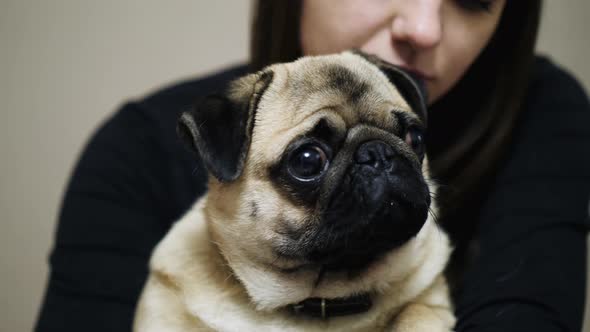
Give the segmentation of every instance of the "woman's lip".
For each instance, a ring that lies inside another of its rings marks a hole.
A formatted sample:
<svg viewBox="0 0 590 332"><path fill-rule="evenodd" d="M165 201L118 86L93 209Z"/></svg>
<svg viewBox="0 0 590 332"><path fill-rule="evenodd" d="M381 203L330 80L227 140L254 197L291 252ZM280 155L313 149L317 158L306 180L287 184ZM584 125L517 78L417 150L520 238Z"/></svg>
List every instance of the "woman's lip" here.
<svg viewBox="0 0 590 332"><path fill-rule="evenodd" d="M402 69L421 79L425 81L430 81L434 80L434 76L430 75L416 69L410 67L404 66L400 66Z"/></svg>

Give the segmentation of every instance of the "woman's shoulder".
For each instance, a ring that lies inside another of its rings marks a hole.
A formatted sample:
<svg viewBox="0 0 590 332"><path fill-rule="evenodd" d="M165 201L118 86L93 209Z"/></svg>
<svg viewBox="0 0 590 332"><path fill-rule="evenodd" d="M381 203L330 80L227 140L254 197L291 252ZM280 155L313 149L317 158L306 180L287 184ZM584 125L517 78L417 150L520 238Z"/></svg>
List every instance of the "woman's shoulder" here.
<svg viewBox="0 0 590 332"><path fill-rule="evenodd" d="M239 65L214 72L199 78L195 78L180 82L176 82L170 85L152 92L142 99L141 103L153 108L168 108L175 105L185 105L193 103L195 99L201 96L222 90L230 81L247 73L249 68L245 65Z"/></svg>
<svg viewBox="0 0 590 332"><path fill-rule="evenodd" d="M587 127L590 122L590 103L586 92L578 80L571 74L548 58L539 56L535 60L532 70L530 83L524 99L523 112L517 124L515 135L518 143L528 143L523 146L528 148L532 145L539 144L547 138L556 137L564 138L561 142L566 142L566 137L578 137L577 144L578 148L588 149L590 145L590 138Z"/></svg>
<svg viewBox="0 0 590 332"><path fill-rule="evenodd" d="M127 103L117 110L107 122L107 125L119 124L117 127L124 131L131 129L143 136L148 136L158 141L160 146L175 153L181 148L176 136L176 123L181 113L191 108L200 97L223 90L228 83L234 79L248 72L248 66L240 65L216 72L203 77L180 81L158 89Z"/></svg>
<svg viewBox="0 0 590 332"><path fill-rule="evenodd" d="M159 122L169 123L171 121L175 124L177 118L181 112L186 110L191 107L200 97L223 90L230 81L247 73L248 67L244 65L239 65L198 78L175 83L150 93L136 102L137 106L149 117L155 119Z"/></svg>
<svg viewBox="0 0 590 332"><path fill-rule="evenodd" d="M498 187L502 184L507 189L501 199L505 203L511 200L522 206L524 201L531 202L530 211L553 209L556 215L573 214L571 219L587 224L588 208L588 199L590 195L590 132L587 127L590 123L590 103L582 85L568 72L545 57L536 57L523 111L516 125L506 162L497 179ZM520 185L520 189L514 189Z"/></svg>
<svg viewBox="0 0 590 332"><path fill-rule="evenodd" d="M573 74L556 63L546 56L536 56L533 64L530 83L525 100L525 109L528 111L540 112L538 111L555 112L567 111L570 112L582 112L590 116L590 108L587 93L583 87ZM564 107L554 107L561 104Z"/></svg>
<svg viewBox="0 0 590 332"><path fill-rule="evenodd" d="M71 188L83 187L94 181L97 176L110 179L115 182L119 192L133 192L133 200L145 199L141 206L167 207L174 217L166 218L172 220L194 200L195 195L204 191L206 180L206 174L200 165L198 158L182 145L176 134L176 123L180 114L191 107L199 97L223 89L228 82L246 72L247 67L242 66L232 68L198 79L189 80L168 86L145 96L124 104L99 126L90 139L82 153L70 184Z"/></svg>

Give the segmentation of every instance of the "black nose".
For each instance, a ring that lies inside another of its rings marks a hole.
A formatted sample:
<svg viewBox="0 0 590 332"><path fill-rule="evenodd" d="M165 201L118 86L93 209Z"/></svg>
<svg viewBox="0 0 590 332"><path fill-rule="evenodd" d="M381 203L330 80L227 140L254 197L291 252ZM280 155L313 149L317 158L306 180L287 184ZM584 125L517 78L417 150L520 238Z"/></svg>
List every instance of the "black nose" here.
<svg viewBox="0 0 590 332"><path fill-rule="evenodd" d="M367 165L378 170L386 170L395 168L395 164L394 160L395 152L391 146L382 141L376 140L363 143L359 146L355 154L355 162L358 164Z"/></svg>

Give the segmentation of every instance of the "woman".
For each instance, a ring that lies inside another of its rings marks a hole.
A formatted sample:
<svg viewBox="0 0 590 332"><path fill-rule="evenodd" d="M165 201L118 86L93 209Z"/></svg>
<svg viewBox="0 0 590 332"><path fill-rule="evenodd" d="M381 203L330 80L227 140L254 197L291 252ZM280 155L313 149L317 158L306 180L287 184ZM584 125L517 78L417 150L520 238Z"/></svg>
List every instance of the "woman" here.
<svg viewBox="0 0 590 332"><path fill-rule="evenodd" d="M37 327L37 331L122 331L130 329L134 308L147 273L147 261L154 245L162 238L170 226L205 190L206 173L178 143L174 133L176 117L197 96L221 89L231 79L274 62L290 61L302 55L332 53L355 46L402 66L425 79L430 95L428 151L435 179L442 184L440 222L454 238L456 249L449 272L453 282L459 331L580 331L584 301L588 197L590 193L590 138L586 128L590 120L590 107L585 93L572 78L545 59L532 57L541 7L540 0L300 0L259 0L256 7L250 67L235 68L205 79L184 83L123 107L95 135L84 152L69 185L61 212L56 242L51 258L51 277Z"/></svg>

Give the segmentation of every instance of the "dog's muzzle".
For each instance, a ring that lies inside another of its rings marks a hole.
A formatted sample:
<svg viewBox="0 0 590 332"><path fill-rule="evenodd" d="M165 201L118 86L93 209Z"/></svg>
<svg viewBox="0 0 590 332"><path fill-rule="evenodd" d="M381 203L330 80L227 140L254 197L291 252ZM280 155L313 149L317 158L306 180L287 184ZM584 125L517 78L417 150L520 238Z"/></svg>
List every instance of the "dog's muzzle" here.
<svg viewBox="0 0 590 332"><path fill-rule="evenodd" d="M381 139L366 139L356 145L354 150L350 151L348 167L343 171L338 185L334 186L323 213L322 220L306 248L307 259L323 266L328 270L342 270L361 269L385 253L403 244L416 235L426 221L430 204L430 192L421 172L416 166L415 162L402 153L389 141Z"/></svg>

